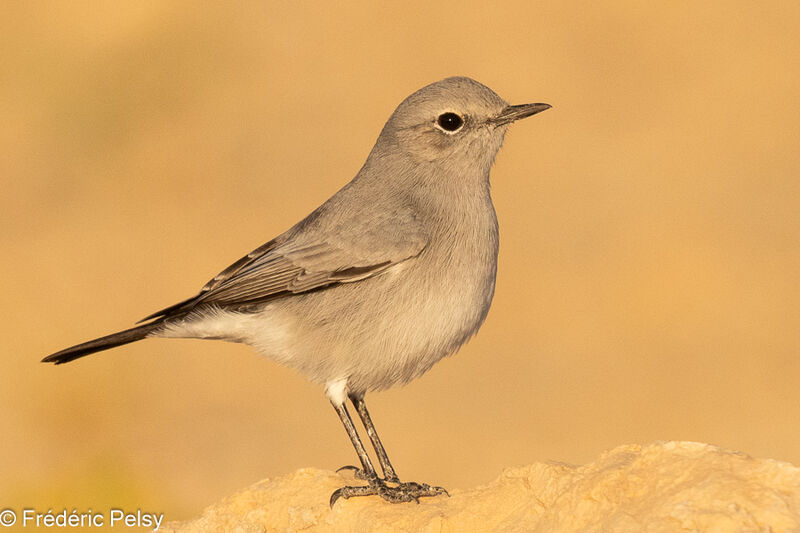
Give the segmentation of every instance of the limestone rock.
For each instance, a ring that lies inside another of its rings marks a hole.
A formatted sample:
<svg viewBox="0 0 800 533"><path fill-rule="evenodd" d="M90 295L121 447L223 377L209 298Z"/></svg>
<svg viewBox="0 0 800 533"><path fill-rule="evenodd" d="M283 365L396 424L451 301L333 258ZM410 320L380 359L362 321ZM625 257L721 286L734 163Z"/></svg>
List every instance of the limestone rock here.
<svg viewBox="0 0 800 533"><path fill-rule="evenodd" d="M499 478L487 485L465 490L451 490L451 497L424 498L421 503L389 504L375 497L340 500L332 510L328 505L329 494L346 483L355 484L351 476L309 468L278 478L264 480L207 508L199 519L163 525L162 531L189 533L235 532L246 533L279 532L467 532L499 531L506 532L677 532L681 531L724 532L779 532L800 531L800 468L774 460L757 458L705 444L689 442L660 442L645 446L623 445L601 455L595 462L579 467L555 463L541 463L506 469Z"/></svg>

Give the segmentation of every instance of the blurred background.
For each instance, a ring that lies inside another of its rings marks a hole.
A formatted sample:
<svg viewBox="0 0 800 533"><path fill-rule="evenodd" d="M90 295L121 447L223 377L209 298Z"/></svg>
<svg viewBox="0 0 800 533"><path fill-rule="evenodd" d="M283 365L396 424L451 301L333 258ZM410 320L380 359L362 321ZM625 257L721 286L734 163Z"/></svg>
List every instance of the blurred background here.
<svg viewBox="0 0 800 533"><path fill-rule="evenodd" d="M2 189L0 276L4 279L0 405L0 508L129 508L165 512L169 521L198 515L205 506L256 481L307 467L334 469L357 459L321 388L240 345L186 340L149 340L56 368L37 361L58 349L127 327L149 313L192 295L220 269L294 224L357 173L385 120L405 95L449 75L471 75L512 103L549 102L554 109L512 127L493 171L493 193L501 227L500 265L494 306L477 338L413 384L368 397L377 426L401 477L458 489L489 482L507 466L550 460L582 464L615 445L677 439L699 441L800 464L800 73L800 6L790 2L668 3L612 2L427 2L376 3L5 2L0 9L0 177Z"/></svg>

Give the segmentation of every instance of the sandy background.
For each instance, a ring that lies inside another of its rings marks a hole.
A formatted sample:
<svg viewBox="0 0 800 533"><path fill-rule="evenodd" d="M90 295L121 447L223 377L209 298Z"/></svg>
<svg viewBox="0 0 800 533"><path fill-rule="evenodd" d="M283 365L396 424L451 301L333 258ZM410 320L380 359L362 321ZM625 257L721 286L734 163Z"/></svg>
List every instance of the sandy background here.
<svg viewBox="0 0 800 533"><path fill-rule="evenodd" d="M355 455L321 389L241 346L199 341L146 341L58 368L37 361L57 349L129 326L142 316L193 294L215 273L305 215L355 175L389 113L409 92L451 74L472 75L512 103L549 102L555 109L513 126L493 172L494 196L501 226L500 270L493 308L477 339L410 386L368 397L375 420L400 476L457 488L493 480L504 466L554 459L579 464L618 444L668 439L701 441L800 464L800 68L800 7L788 2L643 5L639 2L567 3L403 3L403 7L287 3L204 6L160 2L84 4L61 2L0 7L0 228L3 324L0 400L0 507L105 508L120 506L166 512L168 521L196 515L203 506L256 481L307 466L329 469L355 461Z"/></svg>

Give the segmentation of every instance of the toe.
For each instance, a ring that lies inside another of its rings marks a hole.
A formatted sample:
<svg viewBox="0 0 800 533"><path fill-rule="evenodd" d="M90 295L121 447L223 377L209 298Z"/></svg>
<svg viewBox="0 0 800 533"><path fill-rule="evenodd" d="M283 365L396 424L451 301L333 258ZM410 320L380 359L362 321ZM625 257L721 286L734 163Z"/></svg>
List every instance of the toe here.
<svg viewBox="0 0 800 533"><path fill-rule="evenodd" d="M345 465L336 470L337 474L343 471L352 471L355 478L361 480L367 480L368 477L362 468L357 467L352 465Z"/></svg>

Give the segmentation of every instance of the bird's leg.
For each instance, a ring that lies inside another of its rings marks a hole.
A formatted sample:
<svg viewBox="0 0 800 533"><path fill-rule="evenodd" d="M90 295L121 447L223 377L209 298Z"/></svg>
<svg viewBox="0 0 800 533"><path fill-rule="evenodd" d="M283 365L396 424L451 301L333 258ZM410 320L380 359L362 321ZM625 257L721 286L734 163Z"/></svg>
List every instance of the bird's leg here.
<svg viewBox="0 0 800 533"><path fill-rule="evenodd" d="M338 405L332 401L332 404L344 426L362 465L362 469L350 466L343 467L337 470L350 469L357 471L359 474L357 477L367 480L373 478L377 478L377 474L358 434L347 409L344 403Z"/></svg>
<svg viewBox="0 0 800 533"><path fill-rule="evenodd" d="M363 394L359 395L350 395L349 397L360 417L374 448L384 475L384 481L399 482L399 478L390 462L387 454L378 435L370 416L365 403Z"/></svg>
<svg viewBox="0 0 800 533"><path fill-rule="evenodd" d="M363 400L363 396L351 396L351 400L358 411L377 453L386 479L379 478L355 428L345 405L332 402L359 457L363 469L348 467L342 468L355 470L358 478L366 480L369 485L363 486L346 486L336 490L331 496L330 504L331 508L339 498L347 499L352 497L361 496L378 495L390 503L413 502L419 503L419 498L444 494L448 494L444 488L431 486L423 483L409 482L400 482L376 433Z"/></svg>

